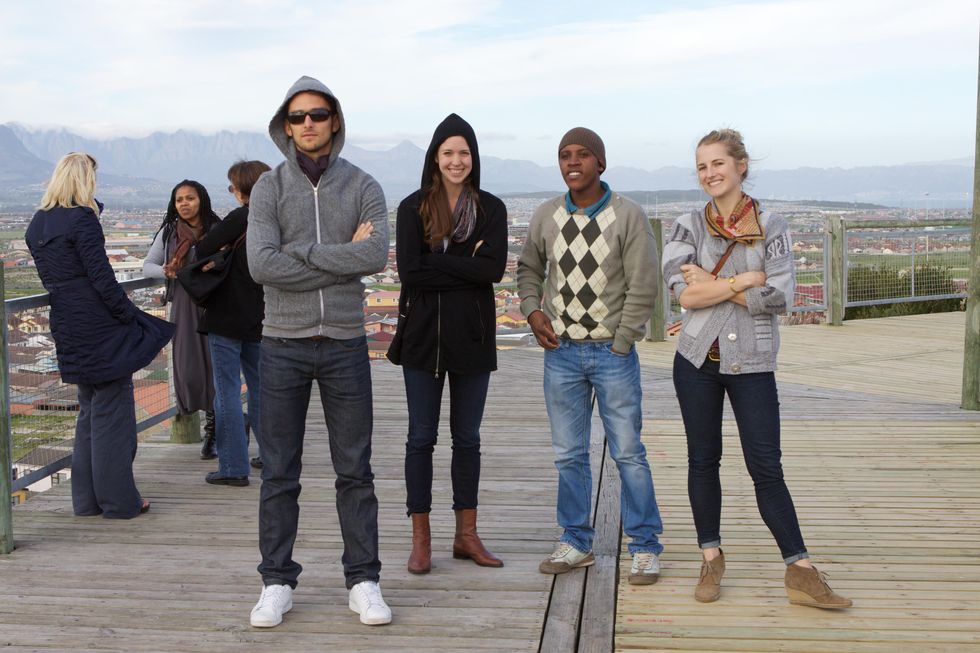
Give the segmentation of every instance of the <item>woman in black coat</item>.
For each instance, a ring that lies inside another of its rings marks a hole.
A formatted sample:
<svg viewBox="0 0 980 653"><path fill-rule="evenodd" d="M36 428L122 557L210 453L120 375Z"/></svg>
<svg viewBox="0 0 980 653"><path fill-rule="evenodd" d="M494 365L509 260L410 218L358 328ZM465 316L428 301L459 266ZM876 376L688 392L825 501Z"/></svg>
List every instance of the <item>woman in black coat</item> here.
<svg viewBox="0 0 980 653"><path fill-rule="evenodd" d="M39 209L24 235L42 282L50 297L50 320L62 381L78 385L79 410L72 461L72 495L74 514L81 516L102 514L105 518L132 518L150 508L136 488L131 466L137 449L135 406L131 374L149 364L174 334L174 325L138 310L117 282L105 251L105 239L99 219L102 207L94 198L96 183L96 162L90 155L72 152L58 161Z"/></svg>
<svg viewBox="0 0 980 653"><path fill-rule="evenodd" d="M480 566L500 567L504 564L484 547L476 531L480 460L480 429L491 371L496 369L494 282L501 280L507 258L507 220L505 206L497 197L479 189L480 165L477 140L471 125L453 113L437 127L425 157L421 189L401 201L397 216L397 264L402 286L399 305L399 325L387 358L403 367L409 414L409 426L405 465L408 510L413 526L413 546L407 569L413 573L427 573L431 567L429 513L431 509L432 455L436 442L443 385L448 375L450 388L451 471L456 528L453 553L456 558L470 558Z"/></svg>
<svg viewBox="0 0 980 653"><path fill-rule="evenodd" d="M249 423L254 427L260 425L260 375L259 364L264 306L263 288L252 279L248 268L245 241L248 219L248 203L252 187L269 166L260 161L238 161L228 170L229 188L241 205L207 233L196 246L197 256L201 259L228 248L234 248L229 270L223 282L208 297L200 330L206 334L211 357L215 390L216 446L218 457L218 470L207 474L205 480L210 484L241 486L249 485L248 443L241 401L241 378L243 371L247 385ZM261 465L261 458L256 458L256 466Z"/></svg>

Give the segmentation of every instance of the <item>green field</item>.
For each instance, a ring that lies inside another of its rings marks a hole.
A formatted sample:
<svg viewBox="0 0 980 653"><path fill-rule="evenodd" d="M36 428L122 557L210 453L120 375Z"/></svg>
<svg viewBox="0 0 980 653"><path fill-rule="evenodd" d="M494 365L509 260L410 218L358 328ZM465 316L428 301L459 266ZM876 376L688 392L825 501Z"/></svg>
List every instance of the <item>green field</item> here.
<svg viewBox="0 0 980 653"><path fill-rule="evenodd" d="M12 451L12 459L15 463L36 448L61 442L74 436L74 428L76 417L75 413L61 415L11 415Z"/></svg>

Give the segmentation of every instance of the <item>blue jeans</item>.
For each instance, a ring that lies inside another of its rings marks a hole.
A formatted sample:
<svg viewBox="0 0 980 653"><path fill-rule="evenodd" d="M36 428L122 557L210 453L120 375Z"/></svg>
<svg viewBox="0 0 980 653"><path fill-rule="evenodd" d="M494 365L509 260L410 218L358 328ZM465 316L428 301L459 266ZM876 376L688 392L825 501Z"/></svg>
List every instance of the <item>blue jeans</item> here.
<svg viewBox="0 0 980 653"><path fill-rule="evenodd" d="M252 425L260 425L260 344L229 338L215 334L209 334L208 339L215 390L216 446L218 454L218 472L220 476L249 476L248 445L241 399L241 376L244 371L248 392L247 397L249 418Z"/></svg>
<svg viewBox="0 0 980 653"><path fill-rule="evenodd" d="M433 372L403 367L409 415L409 428L406 446L405 469L408 513L430 513L432 500L432 457L437 438L443 388L448 374L450 387L450 430L452 441L451 475L453 491L453 510L477 508L480 473L480 430L488 388L490 373L460 374L450 372L436 377Z"/></svg>
<svg viewBox="0 0 980 653"><path fill-rule="evenodd" d="M786 565L808 556L792 499L784 480L781 463L779 403L774 374L770 372L733 375L719 373L720 362L706 360L699 369L679 354L675 354L673 379L686 431L688 450L688 491L699 544L702 549L717 547L721 544L720 527L722 495L719 473L722 450L722 426L724 397L727 392L737 424L745 462L753 482L759 512L775 539Z"/></svg>
<svg viewBox="0 0 980 653"><path fill-rule="evenodd" d="M381 565L378 555L378 505L370 462L373 421L371 376L366 337L345 340L324 338L289 339L264 337L261 346L261 427L258 434L263 460L259 513L259 543L262 560L258 568L265 585L285 584L295 588L302 567L292 557L299 516L300 478L306 419L312 383L318 384L328 434L331 459L335 474L336 503L344 547L342 560L347 588L366 580L378 582Z"/></svg>
<svg viewBox="0 0 980 653"><path fill-rule="evenodd" d="M72 473L71 484L74 515L85 516L102 514L106 518L130 519L139 515L142 501L133 476L132 465L137 449L137 436L133 384L130 376L110 382L94 384L78 384L79 415L77 419L71 469Z"/></svg>
<svg viewBox="0 0 980 653"><path fill-rule="evenodd" d="M640 439L642 418L639 362L634 348L627 356L611 352L611 342L579 342L563 340L557 349L545 351L544 376L544 394L552 431L552 440L559 477L557 519L564 532L560 540L581 551L591 551L594 534L591 511L592 478L589 459L593 390L596 396L610 454L617 465L621 482L621 511L624 531L631 539L629 553L646 552L662 553L663 547L658 539L662 525L645 448Z"/></svg>

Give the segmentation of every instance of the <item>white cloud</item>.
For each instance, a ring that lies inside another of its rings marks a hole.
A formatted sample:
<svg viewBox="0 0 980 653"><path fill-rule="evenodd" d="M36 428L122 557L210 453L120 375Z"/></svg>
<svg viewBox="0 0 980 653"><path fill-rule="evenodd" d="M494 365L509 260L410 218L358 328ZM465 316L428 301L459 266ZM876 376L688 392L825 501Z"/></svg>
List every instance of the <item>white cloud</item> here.
<svg viewBox="0 0 980 653"><path fill-rule="evenodd" d="M855 92L855 85L868 86L867 96L848 98L856 104L885 103L882 80L923 80L946 74L976 81L976 31L980 9L973 1L844 0L728 3L707 8L666 10L642 15L618 15L612 3L601 20L570 20L561 15L534 27L520 23L520 3L471 0L410 2L345 1L317 4L247 0L233 4L211 0L188 2L94 0L87 3L49 2L41 12L36 3L0 4L0 122L53 123L104 133L132 133L190 127L206 130L234 127L262 130L287 86L302 73L318 76L339 95L350 122L352 142L381 142L390 134L426 134L448 111L460 111L487 132L514 134L513 141L485 139L522 157L539 148L538 133L560 134L567 126L588 120L604 124L614 138L626 143L628 130L654 130L632 139L635 144L653 139L679 153L710 121L758 118L759 124L786 122L783 116L765 117L791 95L797 111L805 111L805 98ZM811 125L815 118L801 113L799 121Z"/></svg>

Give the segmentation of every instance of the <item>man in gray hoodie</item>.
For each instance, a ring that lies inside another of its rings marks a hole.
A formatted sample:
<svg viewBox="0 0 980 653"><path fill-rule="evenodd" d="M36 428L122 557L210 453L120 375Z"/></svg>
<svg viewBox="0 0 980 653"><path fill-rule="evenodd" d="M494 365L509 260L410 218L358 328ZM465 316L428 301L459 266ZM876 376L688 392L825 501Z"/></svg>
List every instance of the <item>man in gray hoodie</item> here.
<svg viewBox="0 0 980 653"><path fill-rule="evenodd" d="M381 187L372 177L339 156L345 140L345 125L340 103L324 84L305 75L293 84L269 124L269 133L286 160L260 178L251 192L246 244L249 269L254 280L264 286L265 312L260 360L262 420L259 439L263 461L259 522L263 592L250 617L252 627L276 627L292 606L292 593L302 568L292 557L299 515L300 474L306 418L312 384L318 384L336 478L336 500L344 547L342 560L351 607L368 626L390 623L392 617L378 586L381 565L378 556L378 505L371 471L372 387L363 318L363 276L379 271L386 265L389 242L386 204Z"/></svg>

